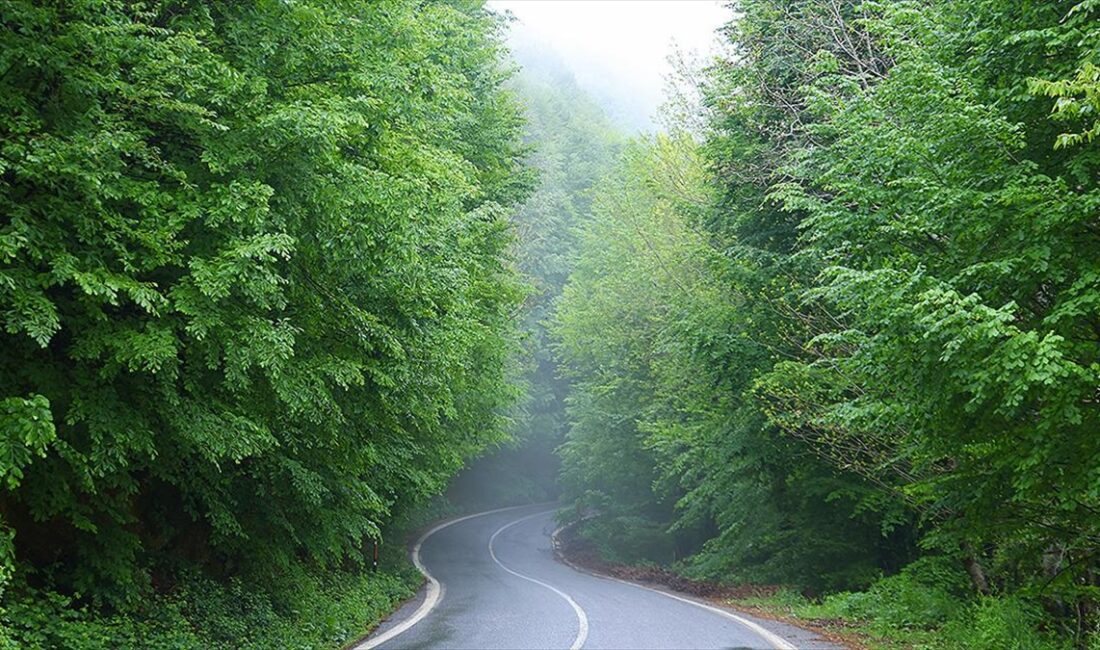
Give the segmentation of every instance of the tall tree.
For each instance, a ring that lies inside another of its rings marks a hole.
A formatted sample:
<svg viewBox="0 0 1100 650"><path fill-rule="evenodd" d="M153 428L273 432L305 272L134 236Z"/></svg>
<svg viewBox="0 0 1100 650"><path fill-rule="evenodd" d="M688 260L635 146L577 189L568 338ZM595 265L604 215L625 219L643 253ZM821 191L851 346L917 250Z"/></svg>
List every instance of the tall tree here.
<svg viewBox="0 0 1100 650"><path fill-rule="evenodd" d="M396 508L440 489L466 458L505 435L505 412L516 396L503 371L515 343L512 315L523 295L509 253L512 239L506 208L524 198L530 179L520 171L521 110L506 91L499 19L476 3L392 2L126 3L42 3L13 1L0 4L0 206L0 272L2 436L0 511L11 546L3 559L98 601L133 602L148 588L150 567L188 562L225 571L271 575L300 558L331 564L353 556Z"/></svg>
<svg viewBox="0 0 1100 650"><path fill-rule="evenodd" d="M520 500L548 500L556 496L559 465L554 451L563 441L566 427L565 400L568 388L553 354L547 325L577 255L576 229L589 208L596 183L613 165L621 137L600 108L587 96L561 62L550 52L520 45L515 56L522 67L512 87L526 107L525 140L531 151L526 161L539 175L537 188L513 217L517 233L515 248L517 266L531 286L522 315L524 345L519 374L527 393L514 422L512 439L495 452L475 462L457 478L449 494L458 501L502 502Z"/></svg>

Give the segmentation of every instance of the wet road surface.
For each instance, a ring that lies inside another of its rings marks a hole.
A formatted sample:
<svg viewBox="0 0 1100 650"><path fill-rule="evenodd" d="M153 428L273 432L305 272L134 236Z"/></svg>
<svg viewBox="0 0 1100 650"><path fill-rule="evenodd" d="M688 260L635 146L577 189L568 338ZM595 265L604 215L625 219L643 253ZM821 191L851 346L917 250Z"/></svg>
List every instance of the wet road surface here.
<svg viewBox="0 0 1100 650"><path fill-rule="evenodd" d="M441 586L431 611L423 612L425 595L407 605L356 648L364 650L375 647L391 650L406 648L511 648L590 648L803 648L743 617L700 606L674 595L578 571L555 560L550 536L555 527L552 508L542 505L492 512L439 527L421 542L419 561Z"/></svg>

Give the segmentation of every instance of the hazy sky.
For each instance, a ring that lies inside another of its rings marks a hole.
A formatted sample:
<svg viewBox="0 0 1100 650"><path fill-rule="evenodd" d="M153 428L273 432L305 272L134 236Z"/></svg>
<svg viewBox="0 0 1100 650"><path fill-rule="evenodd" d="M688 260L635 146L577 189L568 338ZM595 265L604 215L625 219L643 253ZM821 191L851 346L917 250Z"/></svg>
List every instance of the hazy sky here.
<svg viewBox="0 0 1100 650"><path fill-rule="evenodd" d="M720 2L708 0L490 0L489 5L498 10L510 10L518 20L512 24L511 38L517 51L530 44L553 50L573 73L579 84L612 110L617 118L632 128L653 128L648 119L654 115L661 102L665 76L670 70L666 59L674 44L682 50L706 54L714 51L715 31L730 18L732 12Z"/></svg>

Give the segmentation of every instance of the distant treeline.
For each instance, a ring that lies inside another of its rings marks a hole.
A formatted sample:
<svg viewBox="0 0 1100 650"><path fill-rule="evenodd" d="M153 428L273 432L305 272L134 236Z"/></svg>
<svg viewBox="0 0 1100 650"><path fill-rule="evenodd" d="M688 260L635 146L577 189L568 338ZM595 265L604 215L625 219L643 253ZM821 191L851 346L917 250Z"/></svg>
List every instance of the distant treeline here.
<svg viewBox="0 0 1100 650"><path fill-rule="evenodd" d="M512 217L516 230L515 262L530 287L520 319L523 346L521 375L523 398L514 412L513 436L502 448L471 463L453 482L447 497L465 508L548 501L557 497L560 460L555 452L564 440L567 423L565 402L570 386L561 374L548 328L556 303L573 267L577 250L577 227L590 212L595 184L614 164L625 139L593 99L586 95L563 63L551 51L520 43L513 54L522 67L509 86L525 106L524 142L529 148L525 161L538 175L538 186Z"/></svg>
<svg viewBox="0 0 1100 650"><path fill-rule="evenodd" d="M1100 4L1094 1L929 0L740 0L724 33L729 49L701 74L702 114L682 123L685 131L634 143L595 191L594 206L580 233L580 255L555 317L554 332L572 384L570 431L563 449L565 491L586 537L613 560L671 562L697 577L786 584L816 594L878 584L879 606L907 604L913 627L957 621L954 647L1031 647L1056 637L1084 647L1100 640L1100 243Z"/></svg>

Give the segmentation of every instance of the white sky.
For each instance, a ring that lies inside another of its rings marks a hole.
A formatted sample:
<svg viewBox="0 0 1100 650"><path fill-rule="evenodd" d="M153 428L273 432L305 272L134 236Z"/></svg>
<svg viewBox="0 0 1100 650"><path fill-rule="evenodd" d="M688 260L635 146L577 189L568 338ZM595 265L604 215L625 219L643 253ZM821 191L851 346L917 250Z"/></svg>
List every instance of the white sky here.
<svg viewBox="0 0 1100 650"><path fill-rule="evenodd" d="M553 50L571 71L581 86L604 104L627 126L638 129L651 129L654 125L646 119L653 116L661 102L665 76L671 71L666 59L675 44L680 50L706 55L715 52L716 30L729 20L733 13L720 2L709 0L490 0L489 6L498 10L510 10L518 20L512 24L511 39L516 46L525 42Z"/></svg>

